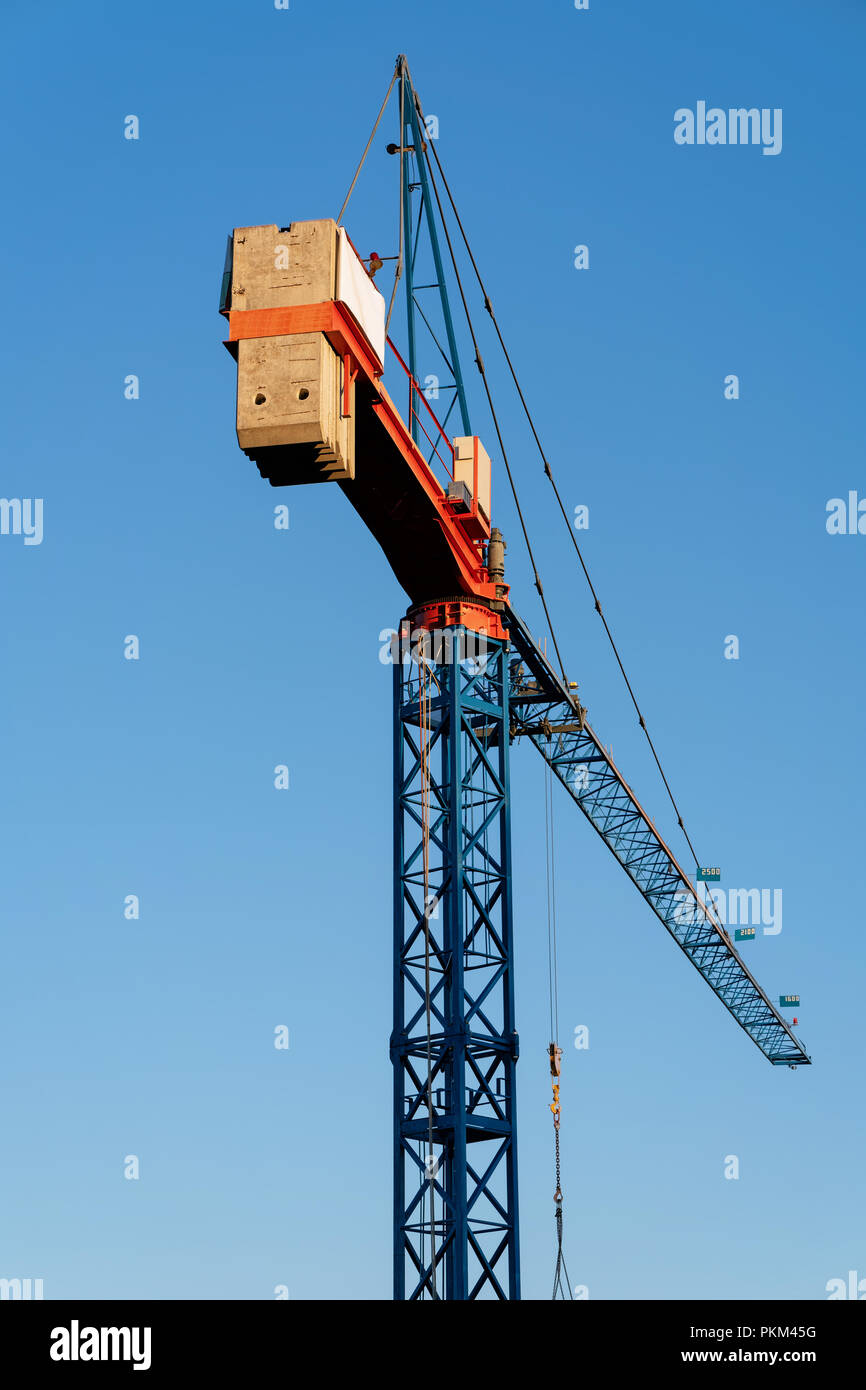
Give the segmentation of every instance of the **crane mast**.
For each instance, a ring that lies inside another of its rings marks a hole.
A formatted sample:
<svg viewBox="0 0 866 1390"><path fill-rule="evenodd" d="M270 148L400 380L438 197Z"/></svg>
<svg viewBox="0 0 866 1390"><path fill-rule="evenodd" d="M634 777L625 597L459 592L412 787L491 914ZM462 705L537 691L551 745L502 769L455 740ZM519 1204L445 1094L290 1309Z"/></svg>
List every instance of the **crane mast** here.
<svg viewBox="0 0 866 1390"><path fill-rule="evenodd" d="M490 459L470 420L439 235L443 215L426 150L426 122L404 57L393 75L400 107L400 143L387 148L400 159L401 268L405 291L408 364L387 334L385 302L343 225L332 219L236 229L229 239L220 309L230 326L226 345L238 363L237 442L273 487L335 481L379 543L410 604L393 638L393 1024L389 1043L394 1083L394 1296L399 1299L520 1298L516 1122L516 1031L511 850L510 757L515 740L533 744L688 958L766 1057L777 1066L810 1063L802 1045L747 968L711 905L696 890L591 728L576 695L553 669L510 602L501 535L492 524ZM417 298L422 289L438 291L443 341L434 340L453 376L453 398L442 422L419 385L418 323L430 324ZM421 285L416 274L422 231L426 231L433 280ZM447 423L455 407L463 434L451 436Z"/></svg>

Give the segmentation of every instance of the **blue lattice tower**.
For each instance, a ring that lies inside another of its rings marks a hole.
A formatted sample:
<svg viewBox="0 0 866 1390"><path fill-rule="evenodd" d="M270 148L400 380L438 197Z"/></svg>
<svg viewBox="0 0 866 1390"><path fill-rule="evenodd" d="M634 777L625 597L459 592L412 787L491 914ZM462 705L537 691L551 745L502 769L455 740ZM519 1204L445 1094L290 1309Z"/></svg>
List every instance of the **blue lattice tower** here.
<svg viewBox="0 0 866 1390"><path fill-rule="evenodd" d="M509 784L508 643L482 638L457 626L425 634L427 657L418 662L405 625L394 653L395 845L394 923L395 933L394 1028L391 1041L395 1091L395 1298L433 1298L437 1299L519 1298L515 1090L518 1044L514 1021Z"/></svg>

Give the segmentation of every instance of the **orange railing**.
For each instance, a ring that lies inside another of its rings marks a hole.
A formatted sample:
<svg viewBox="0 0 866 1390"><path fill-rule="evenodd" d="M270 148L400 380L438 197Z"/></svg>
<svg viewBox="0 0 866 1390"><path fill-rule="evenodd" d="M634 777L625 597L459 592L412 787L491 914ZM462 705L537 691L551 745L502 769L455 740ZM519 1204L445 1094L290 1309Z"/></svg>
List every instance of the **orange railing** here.
<svg viewBox="0 0 866 1390"><path fill-rule="evenodd" d="M446 475L445 491L454 477L454 448L443 427L432 409L426 396L389 336L387 342L394 356L408 379L409 387L408 429L415 440L415 422L430 446L430 452L427 458L428 466L433 466L434 458ZM418 410L417 401L423 405L423 410ZM432 435L429 426L433 429Z"/></svg>

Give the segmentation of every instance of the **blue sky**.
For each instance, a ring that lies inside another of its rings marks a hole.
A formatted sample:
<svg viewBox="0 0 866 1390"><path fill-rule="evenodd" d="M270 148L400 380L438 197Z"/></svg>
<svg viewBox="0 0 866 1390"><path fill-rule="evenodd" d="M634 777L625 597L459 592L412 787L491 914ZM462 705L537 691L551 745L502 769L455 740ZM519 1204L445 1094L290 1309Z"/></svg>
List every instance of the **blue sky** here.
<svg viewBox="0 0 866 1390"><path fill-rule="evenodd" d="M282 13L264 0L144 6L39 4L3 17L6 238L3 496L44 498L43 544L1 535L3 708L0 735L3 896L0 1277L43 1277L46 1297L270 1298L280 1283L296 1298L389 1298L391 1237L390 674L378 661L380 630L398 621L406 601L375 544L336 487L271 492L234 441L234 373L216 308L226 233L234 226L336 216L400 50L440 131L438 147L567 504L590 507L584 552L698 852L731 886L783 888L784 930L747 948L768 993L797 992L812 1069L772 1069L707 989L565 795L557 795L566 1249L570 1275L596 1298L824 1298L828 1279L866 1273L861 1018L866 989L861 909L865 537L826 534L826 501L866 487L863 463L862 58L866 19L859 3L619 3L375 5L296 0ZM549 1298L553 1263L542 763L528 746L513 756L523 1293ZM483 343L558 632L593 725L674 844L672 817L492 342ZM783 148L676 146L673 111L697 104L783 109ZM397 217L393 119L377 143L345 221L357 245L393 255ZM494 456L494 518L506 533L513 603L540 634L540 614L470 358L473 423ZM273 505L290 504L290 531L273 530ZM273 790L275 764L290 766L291 791ZM141 660L123 660L123 639L139 635ZM590 1027L589 1051L570 1048L578 1024ZM573 269L574 245L589 245L590 269ZM140 1157L140 1180L123 1179L125 1155ZM127 114L140 116L140 140L122 138ZM127 374L140 376L140 400L123 399ZM289 1052L272 1047L278 1024L290 1028ZM727 374L739 375L740 399L724 400ZM129 893L141 897L140 920L122 914ZM723 658L727 635L740 637L740 659ZM740 1158L739 1180L723 1178L728 1154Z"/></svg>

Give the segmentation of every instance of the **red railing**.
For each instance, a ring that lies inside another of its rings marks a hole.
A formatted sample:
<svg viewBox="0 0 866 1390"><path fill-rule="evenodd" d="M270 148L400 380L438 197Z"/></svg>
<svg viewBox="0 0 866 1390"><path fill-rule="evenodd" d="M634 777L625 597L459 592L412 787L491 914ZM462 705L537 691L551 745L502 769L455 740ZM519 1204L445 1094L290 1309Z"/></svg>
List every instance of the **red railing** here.
<svg viewBox="0 0 866 1390"><path fill-rule="evenodd" d="M446 475L445 491L454 477L454 448L444 429L432 409L426 396L393 343L389 336L387 343L409 381L409 404L407 425L411 435L415 439L414 425L416 421L421 432L430 445L430 453L427 457L427 464L432 467L434 458ZM428 416L434 432L432 435L425 422ZM423 412L416 407L416 400L423 403Z"/></svg>

